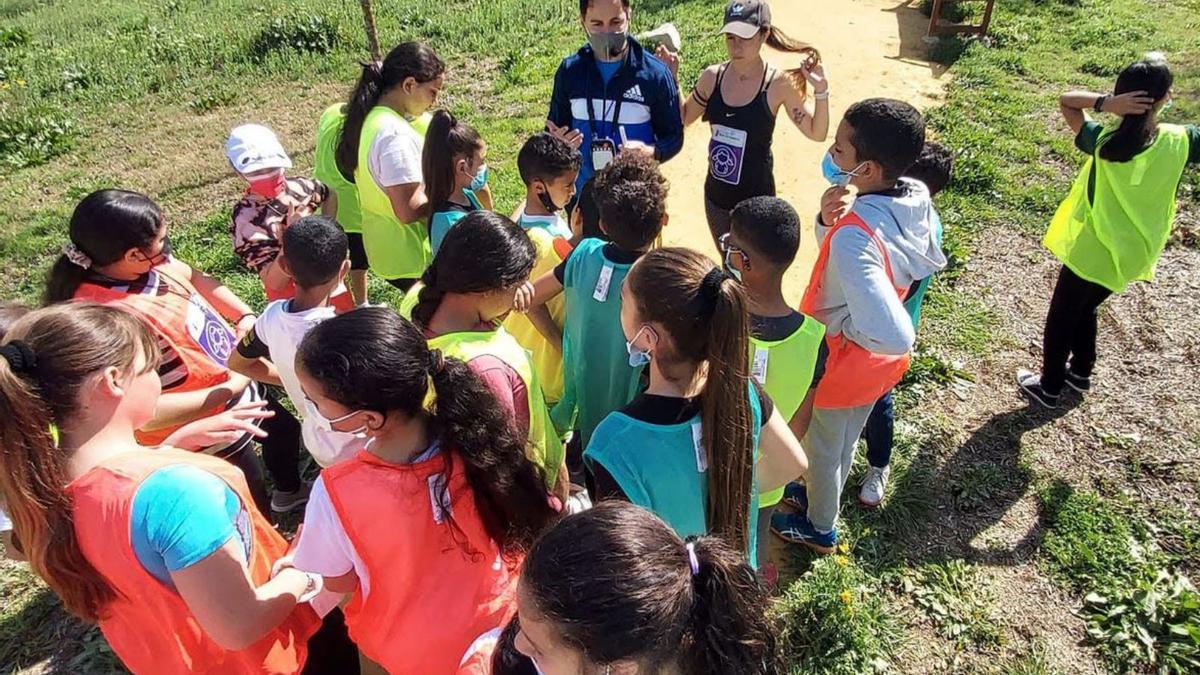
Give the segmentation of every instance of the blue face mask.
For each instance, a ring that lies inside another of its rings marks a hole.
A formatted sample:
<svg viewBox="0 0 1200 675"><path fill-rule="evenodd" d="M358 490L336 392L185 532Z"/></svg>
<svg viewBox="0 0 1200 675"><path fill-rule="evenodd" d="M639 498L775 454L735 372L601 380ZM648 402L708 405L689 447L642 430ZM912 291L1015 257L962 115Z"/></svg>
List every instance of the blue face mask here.
<svg viewBox="0 0 1200 675"><path fill-rule="evenodd" d="M630 366L634 368L640 368L647 364L651 361L650 351L636 348L632 345L646 328L644 325L635 335L632 341L627 341L627 350L629 357L628 361Z"/></svg>
<svg viewBox="0 0 1200 675"><path fill-rule="evenodd" d="M823 159L821 167L824 178L833 186L844 187L849 184L852 178L858 175L858 171L864 163L859 164L852 171L845 171L838 167L834 161L831 152L827 152Z"/></svg>
<svg viewBox="0 0 1200 675"><path fill-rule="evenodd" d="M471 181L469 188L472 192L478 192L482 190L487 186L488 176L489 174L488 167L486 164L481 166Z"/></svg>

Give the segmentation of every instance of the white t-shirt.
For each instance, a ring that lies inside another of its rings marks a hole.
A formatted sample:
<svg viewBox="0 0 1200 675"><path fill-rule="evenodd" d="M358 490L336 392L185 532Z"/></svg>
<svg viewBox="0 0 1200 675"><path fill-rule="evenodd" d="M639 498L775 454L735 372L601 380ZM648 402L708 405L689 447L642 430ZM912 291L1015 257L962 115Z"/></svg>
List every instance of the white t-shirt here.
<svg viewBox="0 0 1200 675"><path fill-rule="evenodd" d="M278 300L269 304L254 324L254 332L269 349L271 360L275 365L289 397L302 417L302 436L306 447L320 466L327 467L350 457L364 447L365 441L351 434L323 430L317 427L311 404L305 396L295 373L295 362L298 346L308 331L321 322L335 316L335 310L328 306L295 313L287 311L291 300Z"/></svg>
<svg viewBox="0 0 1200 675"><path fill-rule="evenodd" d="M370 590L370 579L368 570L357 553L341 522L324 485L324 477L319 475L312 487L305 512L304 525L294 552L293 564L298 569L330 578L342 576L354 570L364 599ZM429 449L412 459L412 463L429 460L439 452L439 444L435 442ZM386 526L386 514L379 514L382 523Z"/></svg>
<svg viewBox="0 0 1200 675"><path fill-rule="evenodd" d="M407 121L389 116L371 142L368 155L368 168L375 182L384 187L422 182L422 160L423 138Z"/></svg>
<svg viewBox="0 0 1200 675"><path fill-rule="evenodd" d="M0 508L0 532L10 531L14 528L12 522L2 508Z"/></svg>

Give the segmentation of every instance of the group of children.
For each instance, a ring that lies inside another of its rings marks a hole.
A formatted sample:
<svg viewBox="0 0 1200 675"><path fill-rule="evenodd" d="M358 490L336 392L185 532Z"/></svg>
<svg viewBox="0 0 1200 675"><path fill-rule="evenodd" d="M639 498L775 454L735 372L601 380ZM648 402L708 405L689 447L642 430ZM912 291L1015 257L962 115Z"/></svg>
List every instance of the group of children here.
<svg viewBox="0 0 1200 675"><path fill-rule="evenodd" d="M718 240L720 263L687 248L660 247L669 186L650 152L622 151L577 190L582 154L560 135L541 131L526 140L516 158L526 197L511 219L493 210L485 141L447 110L428 113L442 84L442 63L427 46L407 42L365 70L350 104L326 109L317 127L316 180L285 175L292 163L273 132L256 124L232 130L226 158L248 184L230 220L234 250L261 279L269 304L257 315L221 283L173 257L163 214L148 197L106 189L83 198L70 221L70 242L50 273L43 309L0 311L0 490L13 527L5 548L24 557L76 615L98 622L123 663L137 672L360 672L484 674L614 672L775 673L776 648L763 605L773 578L767 533L830 554L838 545L837 519L858 440L866 435L868 468L858 501L872 508L884 500L890 465L893 389L907 370L925 289L944 264L941 220L930 199L950 181L952 153L926 139L921 113L900 100L870 99L849 106L820 169L830 186L814 209L819 256L798 308L782 291L808 226L785 199L756 194L733 205ZM368 268L406 292L396 309L367 303ZM289 546L263 514L303 508L305 521ZM320 468L312 484L299 477L301 446Z"/></svg>

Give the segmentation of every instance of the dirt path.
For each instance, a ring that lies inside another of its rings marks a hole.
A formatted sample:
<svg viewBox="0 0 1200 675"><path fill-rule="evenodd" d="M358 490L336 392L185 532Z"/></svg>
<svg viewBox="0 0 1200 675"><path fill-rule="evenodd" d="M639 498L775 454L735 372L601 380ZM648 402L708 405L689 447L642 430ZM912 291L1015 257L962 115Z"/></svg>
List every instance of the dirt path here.
<svg viewBox="0 0 1200 675"><path fill-rule="evenodd" d="M877 95L904 99L923 109L935 103L941 95L943 67L924 61L923 37L928 20L916 10L917 3L903 0L860 0L837 2L837 10L830 10L830 2L818 0L790 0L772 3L773 23L795 38L812 43L821 51L830 82L831 122L830 139L846 107L859 100ZM669 202L670 224L664 233L667 245L684 245L716 255L705 222L702 188L707 170L708 125L700 121L688 128L682 153L663 167L673 186ZM820 195L826 187L818 166L830 142L817 143L807 139L784 117L777 124L774 141L775 173L779 195L790 201L804 217L815 212ZM816 245L809 228L802 233L801 254L786 279L785 292L798 303L816 255ZM766 57L771 64L781 67L795 67L801 57L767 50Z"/></svg>

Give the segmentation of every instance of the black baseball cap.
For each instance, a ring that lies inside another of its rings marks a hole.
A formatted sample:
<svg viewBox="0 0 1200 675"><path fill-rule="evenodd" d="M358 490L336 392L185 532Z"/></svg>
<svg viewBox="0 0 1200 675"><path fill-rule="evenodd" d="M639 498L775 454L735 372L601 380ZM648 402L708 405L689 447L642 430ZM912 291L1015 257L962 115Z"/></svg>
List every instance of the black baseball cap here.
<svg viewBox="0 0 1200 675"><path fill-rule="evenodd" d="M731 34L743 39L749 39L755 36L760 30L771 27L771 16L769 6L764 2L757 0L733 0L726 5L724 20L724 25L720 32Z"/></svg>

